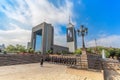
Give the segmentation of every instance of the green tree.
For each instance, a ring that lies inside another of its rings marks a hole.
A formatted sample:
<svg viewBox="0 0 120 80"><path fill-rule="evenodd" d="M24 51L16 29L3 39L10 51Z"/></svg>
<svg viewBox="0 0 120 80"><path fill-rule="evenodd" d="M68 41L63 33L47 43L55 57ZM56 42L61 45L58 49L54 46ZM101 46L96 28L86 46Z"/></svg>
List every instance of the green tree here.
<svg viewBox="0 0 120 80"><path fill-rule="evenodd" d="M108 51L110 53L110 57L114 58L115 54L115 49L113 48L109 48Z"/></svg>
<svg viewBox="0 0 120 80"><path fill-rule="evenodd" d="M68 52L63 50L62 52L61 50L61 54L67 54Z"/></svg>
<svg viewBox="0 0 120 80"><path fill-rule="evenodd" d="M87 48L87 52L89 53L92 53L92 48Z"/></svg>
<svg viewBox="0 0 120 80"><path fill-rule="evenodd" d="M102 51L104 49L105 51L105 47L101 46L97 46L97 51L100 55Z"/></svg>
<svg viewBox="0 0 120 80"><path fill-rule="evenodd" d="M52 50L49 50L45 53L49 54L52 54Z"/></svg>
<svg viewBox="0 0 120 80"><path fill-rule="evenodd" d="M16 47L12 45L8 45L6 49L7 52L15 52L16 51Z"/></svg>
<svg viewBox="0 0 120 80"><path fill-rule="evenodd" d="M82 54L82 50L80 49L76 49L74 53L75 54L79 54L77 55Z"/></svg>
<svg viewBox="0 0 120 80"><path fill-rule="evenodd" d="M26 52L25 46L24 46L17 44L16 47L16 51L19 52Z"/></svg>
<svg viewBox="0 0 120 80"><path fill-rule="evenodd" d="M115 51L115 55L116 57L120 57L120 49L116 49Z"/></svg>
<svg viewBox="0 0 120 80"><path fill-rule="evenodd" d="M105 50L105 54L108 59L110 57L110 53L106 48Z"/></svg>
<svg viewBox="0 0 120 80"><path fill-rule="evenodd" d="M34 53L34 49L31 48L27 51L30 53Z"/></svg>
<svg viewBox="0 0 120 80"><path fill-rule="evenodd" d="M25 46L24 46L17 44L16 46L10 45L8 45L6 49L5 48L6 52L10 52L11 53L12 52L13 53L26 52Z"/></svg>

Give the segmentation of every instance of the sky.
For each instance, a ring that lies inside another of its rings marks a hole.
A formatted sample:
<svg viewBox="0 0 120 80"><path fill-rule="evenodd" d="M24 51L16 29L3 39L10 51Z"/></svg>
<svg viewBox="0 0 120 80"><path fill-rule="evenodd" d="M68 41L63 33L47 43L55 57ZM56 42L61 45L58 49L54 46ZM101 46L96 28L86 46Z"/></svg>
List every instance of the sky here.
<svg viewBox="0 0 120 80"><path fill-rule="evenodd" d="M0 0L0 44L5 44L6 46L11 44L13 45L20 44L26 46L27 44L31 39L31 32L33 27L45 21L45 22L50 23L54 26L54 44L60 45L63 46L67 46L66 37L66 28L69 21L69 17L70 15L71 24L72 22L76 30L80 28L81 25L83 25L88 28L88 35L85 36L85 41L86 47L94 47L95 45L95 40L96 38L97 46L114 47L120 48L120 4L120 0ZM79 36L77 36L77 43L79 49L82 45L81 37Z"/></svg>

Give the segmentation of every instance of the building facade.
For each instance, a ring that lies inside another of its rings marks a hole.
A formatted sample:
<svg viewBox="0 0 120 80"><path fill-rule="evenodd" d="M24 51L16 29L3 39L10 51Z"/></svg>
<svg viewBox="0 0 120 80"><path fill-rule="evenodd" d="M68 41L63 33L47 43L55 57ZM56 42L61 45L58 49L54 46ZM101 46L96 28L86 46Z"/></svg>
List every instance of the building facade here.
<svg viewBox="0 0 120 80"><path fill-rule="evenodd" d="M68 47L64 47L59 45L53 45L53 53L57 53L68 52L69 51Z"/></svg>
<svg viewBox="0 0 120 80"><path fill-rule="evenodd" d="M76 38L76 32L74 26L70 21L67 27L67 47L69 48L69 52L75 52L76 48L77 50L77 46L76 41L77 43Z"/></svg>
<svg viewBox="0 0 120 80"><path fill-rule="evenodd" d="M31 42L30 43L28 46L28 48L30 44L31 46L31 48L35 50L33 51L39 51L44 54L45 53L49 50L52 50L54 54L55 53L59 53L63 51L64 52L75 52L76 48L77 48L76 41L76 32L73 24L71 23L68 24L67 31L67 47L60 46L58 45L54 45L54 29L52 25L45 22L42 23L32 28Z"/></svg>
<svg viewBox="0 0 120 80"><path fill-rule="evenodd" d="M42 54L43 52L43 54L47 52L48 50L52 50L53 48L52 49L54 38L54 30L52 25L45 22L41 23L41 24L34 27L32 29L31 43L31 47L36 51L41 51Z"/></svg>

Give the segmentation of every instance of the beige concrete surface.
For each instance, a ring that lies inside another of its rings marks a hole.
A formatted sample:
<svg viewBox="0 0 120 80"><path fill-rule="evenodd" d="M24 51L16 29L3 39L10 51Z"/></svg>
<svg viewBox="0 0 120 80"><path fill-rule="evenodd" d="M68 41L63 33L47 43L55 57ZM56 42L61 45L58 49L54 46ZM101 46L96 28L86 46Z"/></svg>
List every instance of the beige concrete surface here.
<svg viewBox="0 0 120 80"><path fill-rule="evenodd" d="M91 80L104 80L103 77L103 71L100 72L92 70L81 70L68 68L67 71L69 74L72 74L86 77L86 80L90 79Z"/></svg>
<svg viewBox="0 0 120 80"><path fill-rule="evenodd" d="M84 73L84 71L79 71L78 73L78 70L73 70L69 69L65 66L64 65L52 64L44 63L44 66L42 67L40 67L39 63L33 63L31 64L24 64L20 65L4 66L0 67L0 80L95 80L93 79L87 78L87 76L84 76L79 74L81 73L85 74L88 75L87 74L91 75L91 73ZM93 73L91 77L94 77ZM101 77L100 75L99 77Z"/></svg>

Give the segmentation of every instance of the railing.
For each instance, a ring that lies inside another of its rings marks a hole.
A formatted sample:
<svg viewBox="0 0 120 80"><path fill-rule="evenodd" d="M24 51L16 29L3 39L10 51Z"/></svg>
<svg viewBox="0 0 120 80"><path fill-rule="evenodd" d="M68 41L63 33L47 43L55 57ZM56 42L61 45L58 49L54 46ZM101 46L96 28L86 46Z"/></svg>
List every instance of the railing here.
<svg viewBox="0 0 120 80"><path fill-rule="evenodd" d="M73 56L72 54L72 56L68 55L63 56L65 55L50 55L48 59L47 57L47 61L49 62L61 64L67 65L67 66L76 68L85 69L89 69L87 68L92 69L102 70L101 69L101 64L100 57L97 55L93 56L95 55L84 55L80 56L82 55L77 56Z"/></svg>
<svg viewBox="0 0 120 80"><path fill-rule="evenodd" d="M72 56L64 56L58 55L60 56L56 55L50 55L49 58L48 57L46 61L57 64L61 64L65 65L70 66L76 65L76 58Z"/></svg>

